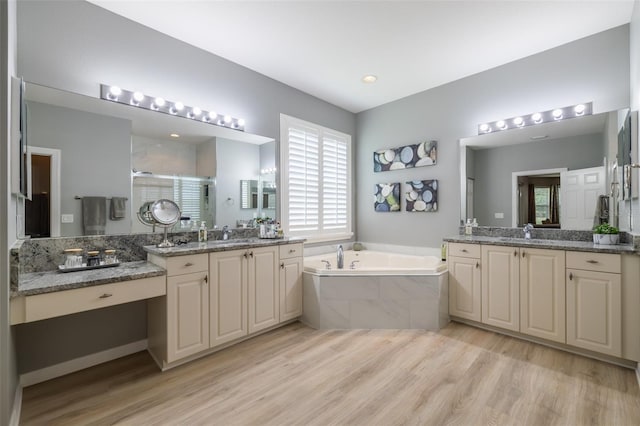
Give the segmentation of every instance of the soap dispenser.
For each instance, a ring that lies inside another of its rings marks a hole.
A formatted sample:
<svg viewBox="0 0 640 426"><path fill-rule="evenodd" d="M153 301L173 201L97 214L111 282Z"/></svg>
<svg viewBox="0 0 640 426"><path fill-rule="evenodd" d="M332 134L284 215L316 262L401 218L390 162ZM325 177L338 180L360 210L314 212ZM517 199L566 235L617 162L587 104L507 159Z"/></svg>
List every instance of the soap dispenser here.
<svg viewBox="0 0 640 426"><path fill-rule="evenodd" d="M204 221L202 221L200 227L198 231L198 241L201 242L206 242L207 240L207 233L206 222Z"/></svg>

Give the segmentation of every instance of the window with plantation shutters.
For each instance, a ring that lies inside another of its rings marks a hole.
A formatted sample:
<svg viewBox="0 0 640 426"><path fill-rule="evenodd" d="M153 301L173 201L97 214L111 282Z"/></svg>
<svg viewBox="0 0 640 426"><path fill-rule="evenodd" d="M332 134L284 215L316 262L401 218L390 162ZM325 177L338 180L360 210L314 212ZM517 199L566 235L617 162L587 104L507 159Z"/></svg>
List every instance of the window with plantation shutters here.
<svg viewBox="0 0 640 426"><path fill-rule="evenodd" d="M311 240L325 240L349 238L351 234L351 136L288 116L281 115L281 169L283 210L282 215L282 225L286 235L303 236Z"/></svg>

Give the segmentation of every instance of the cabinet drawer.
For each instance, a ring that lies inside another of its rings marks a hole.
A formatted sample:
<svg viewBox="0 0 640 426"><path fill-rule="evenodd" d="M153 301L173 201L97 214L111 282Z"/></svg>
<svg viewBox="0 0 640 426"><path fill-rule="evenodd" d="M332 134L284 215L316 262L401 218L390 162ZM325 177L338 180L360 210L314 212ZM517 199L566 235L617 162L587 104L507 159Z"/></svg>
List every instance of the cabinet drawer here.
<svg viewBox="0 0 640 426"><path fill-rule="evenodd" d="M452 243L448 243L448 255L451 256L463 257L472 258L481 258L481 244Z"/></svg>
<svg viewBox="0 0 640 426"><path fill-rule="evenodd" d="M620 273L621 271L621 259L619 254L612 254L598 253L584 252L566 251L566 267L569 269L577 269L601 272Z"/></svg>
<svg viewBox="0 0 640 426"><path fill-rule="evenodd" d="M208 271L208 254L204 253L203 254L169 257L166 261L167 276L172 276L196 272Z"/></svg>
<svg viewBox="0 0 640 426"><path fill-rule="evenodd" d="M164 275L156 277L140 279L63 291L25 297L25 322L34 321L76 313L130 302L165 295L166 293L166 279Z"/></svg>
<svg viewBox="0 0 640 426"><path fill-rule="evenodd" d="M279 248L279 253L280 259L284 259L296 257L303 257L303 243L297 243L295 244L281 245Z"/></svg>

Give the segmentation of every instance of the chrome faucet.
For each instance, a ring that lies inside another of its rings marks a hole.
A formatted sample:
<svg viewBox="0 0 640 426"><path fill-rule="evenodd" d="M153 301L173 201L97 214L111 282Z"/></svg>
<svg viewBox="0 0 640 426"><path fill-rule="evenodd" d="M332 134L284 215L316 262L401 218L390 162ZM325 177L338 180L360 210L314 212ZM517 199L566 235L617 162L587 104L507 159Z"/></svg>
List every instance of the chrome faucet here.
<svg viewBox="0 0 640 426"><path fill-rule="evenodd" d="M325 263L326 268L327 270L331 270L331 265L329 261L327 260L321 260L321 262Z"/></svg>
<svg viewBox="0 0 640 426"><path fill-rule="evenodd" d="M534 228L532 224L530 223L528 223L524 228L523 230L525 235L524 236L525 239L531 239L531 232Z"/></svg>
<svg viewBox="0 0 640 426"><path fill-rule="evenodd" d="M232 232L228 225L224 225L222 231L223 232L222 239L224 240L228 240L231 233Z"/></svg>
<svg viewBox="0 0 640 426"><path fill-rule="evenodd" d="M339 269L343 269L344 267L344 254L342 245L338 245L337 252L337 268Z"/></svg>

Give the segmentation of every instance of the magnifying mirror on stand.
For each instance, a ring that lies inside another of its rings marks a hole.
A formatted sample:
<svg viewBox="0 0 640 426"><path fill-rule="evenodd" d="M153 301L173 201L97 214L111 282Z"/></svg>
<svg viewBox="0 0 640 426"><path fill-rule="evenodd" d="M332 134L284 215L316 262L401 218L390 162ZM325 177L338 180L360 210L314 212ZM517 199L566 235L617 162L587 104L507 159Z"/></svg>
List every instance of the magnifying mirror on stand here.
<svg viewBox="0 0 640 426"><path fill-rule="evenodd" d="M172 227L180 220L181 214L179 206L173 201L166 199L161 199L154 202L146 202L141 206L137 215L140 221L147 226L152 226L152 230L155 231L155 225L164 228L164 240L156 246L160 248L164 248L173 247L172 243L168 241L168 228Z"/></svg>

